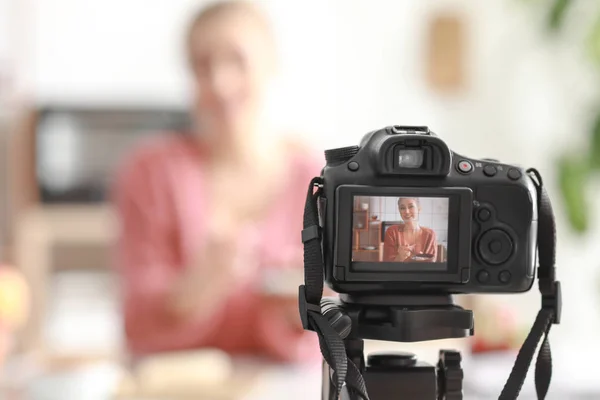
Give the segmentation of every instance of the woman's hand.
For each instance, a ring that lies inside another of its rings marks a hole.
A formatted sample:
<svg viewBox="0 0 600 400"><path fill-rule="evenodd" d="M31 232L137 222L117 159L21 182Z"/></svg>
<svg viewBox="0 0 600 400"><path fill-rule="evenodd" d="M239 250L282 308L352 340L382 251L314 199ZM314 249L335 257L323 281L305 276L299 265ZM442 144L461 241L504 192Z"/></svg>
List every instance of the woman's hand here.
<svg viewBox="0 0 600 400"><path fill-rule="evenodd" d="M245 239L240 237L243 232L241 228L233 223L233 219L222 214L217 217L213 216L209 221L203 242L174 288L172 299L172 306L177 315L183 316L190 315L210 315L223 301L224 296L233 291L233 288L246 282L256 275L256 259L250 252L254 246L247 242L252 238Z"/></svg>
<svg viewBox="0 0 600 400"><path fill-rule="evenodd" d="M298 297L290 295L291 296L265 294L263 297L263 301L267 309L271 310L284 320L287 325L293 330L299 332L303 331L302 323L300 318L299 309ZM272 317L276 317L274 314Z"/></svg>
<svg viewBox="0 0 600 400"><path fill-rule="evenodd" d="M421 262L428 263L435 262L435 257L430 257L426 258L420 257L413 261L417 262ZM416 256L420 256L418 253Z"/></svg>
<svg viewBox="0 0 600 400"><path fill-rule="evenodd" d="M406 246L400 245L398 249L398 253L396 257L395 261L405 261L413 255L414 251L414 245L412 246Z"/></svg>

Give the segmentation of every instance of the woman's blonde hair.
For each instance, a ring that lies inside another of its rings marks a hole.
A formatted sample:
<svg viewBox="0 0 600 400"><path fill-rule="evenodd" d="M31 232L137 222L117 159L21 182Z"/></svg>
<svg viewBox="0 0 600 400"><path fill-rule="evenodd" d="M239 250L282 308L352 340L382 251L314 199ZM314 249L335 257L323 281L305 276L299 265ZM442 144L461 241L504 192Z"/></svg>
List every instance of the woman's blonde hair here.
<svg viewBox="0 0 600 400"><path fill-rule="evenodd" d="M400 204L401 200L407 199L411 199L415 200L417 207L420 207L420 202L418 197L401 197L399 198L398 199L398 207L400 207Z"/></svg>
<svg viewBox="0 0 600 400"><path fill-rule="evenodd" d="M274 49L275 45L275 36L272 30L271 24L269 19L265 12L258 6L248 1L238 0L225 0L223 1L216 1L200 9L192 18L186 33L186 45L189 51L192 44L194 34L196 29L209 22L222 17L234 15L240 15L252 21L264 34L265 38Z"/></svg>

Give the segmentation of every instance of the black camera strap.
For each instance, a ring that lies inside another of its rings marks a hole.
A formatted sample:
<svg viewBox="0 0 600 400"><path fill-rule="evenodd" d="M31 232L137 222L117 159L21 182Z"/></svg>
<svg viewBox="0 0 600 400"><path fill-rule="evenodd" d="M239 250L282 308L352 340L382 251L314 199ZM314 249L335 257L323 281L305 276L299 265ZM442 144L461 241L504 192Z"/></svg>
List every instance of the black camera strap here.
<svg viewBox="0 0 600 400"><path fill-rule="evenodd" d="M550 199L543 185L542 179L538 171L530 168L528 172L537 189L538 199L538 278L539 290L542 296L541 307L533 326L519 352L508 380L498 400L516 399L520 392L528 370L540 340L542 340L536 363L535 378L536 391L539 400L545 399L549 388L552 374L552 363L551 352L548 335L552 324L560 324L562 303L560 282L556 280L556 270L555 266L556 252L556 230L554 216Z"/></svg>
<svg viewBox="0 0 600 400"><path fill-rule="evenodd" d="M364 380L358 368L347 356L346 350L343 339L326 318L321 313L321 302L323 291L323 281L324 265L321 241L321 228L319 224L318 201L322 191L322 178L313 178L309 187L305 206L302 239L304 246L305 285L299 287L300 313L304 329L315 331L318 335L322 356L333 371L333 381L335 382L336 398L337 399L344 384L365 400L369 400Z"/></svg>
<svg viewBox="0 0 600 400"><path fill-rule="evenodd" d="M542 297L542 306L532 328L519 352L508 380L498 400L508 400L517 399L539 343L542 340L536 363L535 383L538 399L543 400L548 392L552 373L552 361L548 335L552 324L560 324L561 310L561 291L560 282L556 281L555 268L555 253L556 233L554 217L550 200L544 187L540 174L534 169L528 170L536 187L538 196L538 254L539 260L538 275L539 287ZM327 319L321 313L321 302L323 291L323 282L324 264L321 239L321 228L319 224L318 201L321 194L323 182L321 178L314 178L310 183L305 206L302 239L304 246L305 284L299 287L300 313L304 329L315 331L318 336L322 355L332 370L337 399L344 382L354 395L359 396L364 400L369 400L364 380L358 368L347 356L343 340Z"/></svg>

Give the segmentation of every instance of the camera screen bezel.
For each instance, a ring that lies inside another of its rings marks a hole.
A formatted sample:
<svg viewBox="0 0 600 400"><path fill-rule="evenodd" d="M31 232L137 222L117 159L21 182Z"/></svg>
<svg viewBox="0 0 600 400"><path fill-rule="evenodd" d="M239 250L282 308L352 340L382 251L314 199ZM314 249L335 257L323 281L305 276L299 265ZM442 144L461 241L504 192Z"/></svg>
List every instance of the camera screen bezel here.
<svg viewBox="0 0 600 400"><path fill-rule="evenodd" d="M472 189L452 187L448 188L420 187L377 187L358 185L342 185L336 188L336 235L334 253L334 278L339 281L372 282L427 282L468 283L471 258L471 242L472 204L473 194ZM448 222L448 259L444 270L418 270L422 263L401 263L405 266L414 267L410 270L397 271L398 262L352 262L353 206L355 196L429 197L441 197L449 199Z"/></svg>

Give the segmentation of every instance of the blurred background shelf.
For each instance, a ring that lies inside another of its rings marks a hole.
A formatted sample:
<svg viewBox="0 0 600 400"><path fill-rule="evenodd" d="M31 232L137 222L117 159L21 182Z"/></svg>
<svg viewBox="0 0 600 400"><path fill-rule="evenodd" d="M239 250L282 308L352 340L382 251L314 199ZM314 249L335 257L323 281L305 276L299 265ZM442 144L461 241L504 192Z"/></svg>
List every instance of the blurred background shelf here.
<svg viewBox="0 0 600 400"><path fill-rule="evenodd" d="M110 264L110 248L116 237L116 222L111 209L107 205L47 206L40 205L23 211L17 219L14 246L14 259L31 285L33 314L20 338L25 349L45 349L44 325L47 319L47 310L51 308L54 300L52 282L57 270L106 270Z"/></svg>
<svg viewBox="0 0 600 400"><path fill-rule="evenodd" d="M162 135L184 133L190 129L189 113L172 106L116 105L55 104L47 103L42 105L31 104L23 108L11 125L5 152L9 153L7 181L11 197L6 203L9 227L3 236L6 251L5 258L23 271L31 286L33 298L33 314L20 338L22 347L29 350L44 349L44 327L48 311L54 299L51 282L57 270L98 270L110 275L111 247L116 238L117 226L108 197L113 176L122 159L139 141Z"/></svg>

